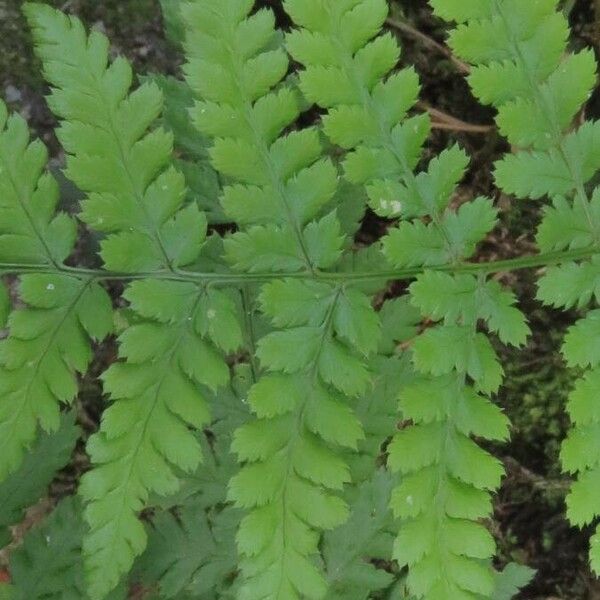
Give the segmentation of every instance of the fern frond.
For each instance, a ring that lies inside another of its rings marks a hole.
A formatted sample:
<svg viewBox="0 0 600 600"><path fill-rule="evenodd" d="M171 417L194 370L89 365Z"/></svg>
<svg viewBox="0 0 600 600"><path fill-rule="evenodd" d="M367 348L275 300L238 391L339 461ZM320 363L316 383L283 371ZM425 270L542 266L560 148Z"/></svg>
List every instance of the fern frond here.
<svg viewBox="0 0 600 600"><path fill-rule="evenodd" d="M45 77L53 87L48 100L51 109L62 121L57 134L68 155L66 175L87 195L80 218L91 227L109 235L102 241L101 252L106 268L116 271L136 272L185 266L196 258L207 220L194 203L182 208L186 193L184 176L172 167L173 135L162 129L149 130L163 109L163 97L157 85L149 81L130 93L132 74L130 64L121 57L108 64L109 43L105 36L95 30L88 36L81 22L43 4L26 4L24 10L33 29L37 52L43 63Z"/></svg>
<svg viewBox="0 0 600 600"><path fill-rule="evenodd" d="M432 0L432 4L444 18L462 21L450 34L450 45L459 56L473 65L469 81L475 95L484 103L493 105L498 111L497 122L501 131L514 146L523 150L500 160L496 166L496 181L504 190L522 197L540 198L546 195L559 198L564 195L576 195L578 203L589 204L584 187L600 166L595 149L597 136L597 123L587 123L574 131L569 131L573 119L589 97L596 82L596 64L592 50L584 50L575 54L566 53L569 29L566 19L553 0L530 3L519 3L512 0L500 0L489 3L484 15L479 8L464 8L446 0ZM493 31L493 44L487 37Z"/></svg>
<svg viewBox="0 0 600 600"><path fill-rule="evenodd" d="M235 544L235 536L241 517L241 511L226 503L227 486L231 477L237 470L237 464L230 450L234 429L249 419L249 412L243 400L249 388L243 383L234 389L235 383L210 398L216 419L210 426L210 434L197 433L205 454L205 460L194 473L183 476L181 489L173 496L156 499L163 509L153 519L150 527L148 548L137 563L134 572L134 581L141 581L146 589L155 589L161 598L199 597L206 598L225 598L230 591L233 575L237 569L237 554Z"/></svg>
<svg viewBox="0 0 600 600"><path fill-rule="evenodd" d="M195 506L190 504L179 509L175 514L168 511L161 512L154 520L149 535L149 544L136 570L146 589L156 590L161 598L229 598L231 583L237 568L235 536L240 520L240 510L229 507L209 516L202 506Z"/></svg>
<svg viewBox="0 0 600 600"><path fill-rule="evenodd" d="M146 543L146 533L136 514L144 507L150 491L163 495L173 493L179 484L175 467L190 472L198 466L202 455L200 446L190 428L200 429L210 420L205 390L215 390L229 381L229 369L216 347L231 350L241 343L235 321L233 304L224 292L199 288L192 284L165 281L143 280L131 284L124 295L140 320L120 336L120 362L113 364L103 376L105 388L115 402L105 411L100 432L90 439L88 448L96 467L82 478L81 492L89 503L85 514L91 530L84 543L89 573L89 593L92 598L102 598L132 566L134 557L142 552Z"/></svg>
<svg viewBox="0 0 600 600"><path fill-rule="evenodd" d="M497 121L501 131L519 151L496 163L496 181L507 192L534 199L548 196L553 205L546 208L537 236L538 246L544 251L597 246L600 239L600 225L597 190L590 196L586 187L600 168L598 153L598 122L586 122L579 127L571 128L574 117L588 98L596 82L596 62L592 51L586 50L573 54L566 52L569 29L566 19L553 0L530 3L500 0L488 3L484 15L479 8L476 15L447 0L431 0L445 18L463 21L451 34L450 42L455 52L475 66L469 79L474 92L483 102L494 105L498 111ZM596 438L595 371L600 355L594 334L599 332L597 310L569 329L562 351L569 366L592 367L571 393L569 410L574 426L563 446L561 455L565 471L580 474L567 499L568 517L577 525L587 524L600 514L600 505L596 499L600 455L593 449ZM586 306L595 296L598 282L596 257L581 264L567 263L548 269L539 282L538 298L548 305L559 307ZM592 540L591 566L600 573L600 553L598 549L599 532ZM494 30L494 44L484 37Z"/></svg>
<svg viewBox="0 0 600 600"><path fill-rule="evenodd" d="M470 439L470 435L503 440L507 435L507 421L484 396L497 390L503 373L488 339L474 330L478 318L482 319L507 342L522 344L528 331L521 314L512 306L516 299L492 282L483 285L471 276L456 279L443 274L426 272L411 288L412 301L428 318L445 321L444 325L427 331L413 342L413 363L421 378L401 390L401 397L412 400L402 407L405 417L415 424L396 435L390 447L390 464L406 476L395 492L393 507L402 524L394 552L401 565L409 565L409 588L418 598L472 598L491 595L494 586L492 569L484 562L494 554L493 540L477 520L489 514L489 492L499 485L502 468ZM387 3L382 0L338 2L289 0L284 4L299 29L288 35L289 52L306 67L300 75L301 88L307 97L327 110L324 129L333 142L352 151L345 160L346 177L352 182L366 184L372 207L384 216L418 220L401 222L384 239L384 253L395 266L426 266L459 261L473 254L476 244L495 226L496 212L489 200L480 197L452 212L447 209L451 198L467 167L467 156L455 146L431 161L427 173L413 174L429 129L423 117L405 121L406 114L418 97L418 82L412 70L387 77L399 58L396 44L389 35L376 37L387 15ZM464 490L473 497L460 508L455 498L447 504L447 495ZM470 410L472 421L460 421ZM427 225L419 219L424 216L431 217Z"/></svg>
<svg viewBox="0 0 600 600"><path fill-rule="evenodd" d="M19 466L26 449L34 440L38 424L48 433L58 429L60 421L60 403L70 403L77 393L76 373L85 373L92 358L89 338L101 340L112 330L112 307L110 298L96 282L63 275L23 275L19 287L19 294L26 307L15 310L9 317L9 337L0 342L0 457L0 480Z"/></svg>
<svg viewBox="0 0 600 600"><path fill-rule="evenodd" d="M105 413L101 431L90 439L88 449L96 467L84 477L80 491L89 503L85 514L91 530L84 543L90 597L103 598L130 568L145 546L146 536L137 516L151 492L172 493L178 484L175 467L191 472L201 459L201 450L189 427L201 428L209 418L202 386L215 389L229 381L229 370L220 353L236 350L242 340L233 302L224 292L179 282L143 280L130 285L125 294L139 320L120 335L120 361L104 374L105 389L115 401ZM28 4L26 8L46 77L53 87L48 103L62 121L58 135L68 154L66 174L87 194L81 218L93 228L109 235L101 243L101 255L107 269L128 272L175 270L196 261L206 237L206 218L196 202L186 203L185 177L172 166L173 134L161 129L151 129L163 109L163 96L158 86L150 80L131 92L132 78L130 65L123 58L108 62L108 40L97 31L87 35L82 23L44 5Z"/></svg>
<svg viewBox="0 0 600 600"><path fill-rule="evenodd" d="M76 223L65 213L55 213L59 197L58 184L51 174L45 171L48 156L45 146L39 141L31 142L27 125L24 119L18 115L10 116L4 103L0 100L0 212L1 216L0 235L0 257L4 264L61 264L72 251L76 236Z"/></svg>
<svg viewBox="0 0 600 600"><path fill-rule="evenodd" d="M294 280L288 280L265 285L261 298L263 310L281 328L260 340L257 353L263 367L269 371L250 391L249 404L258 419L237 430L232 448L246 464L231 483L229 496L238 506L252 510L242 521L238 539L246 582L241 592L240 598L323 598L327 589L326 583L311 559L317 551L318 531L339 525L347 518L347 506L336 494L350 479L349 467L339 455L342 447L355 448L362 435L360 423L345 402L344 396L357 396L366 390L370 378L363 361L352 347L366 354L377 346L378 322L366 297L357 291L336 289L321 283L318 290ZM312 298L299 315L291 307L297 297ZM291 345L295 348L295 354L283 354Z"/></svg>
<svg viewBox="0 0 600 600"><path fill-rule="evenodd" d="M194 121L199 130L215 139L211 154L213 165L223 175L234 181L223 190L222 204L226 214L240 225L253 227L226 240L226 248L235 268L246 270L252 261L255 268L276 269L284 271L331 266L338 256L342 241L335 214L316 220L331 201L337 189L337 172L331 161L323 158L318 132L311 128L282 135L283 131L295 122L303 105L296 90L281 82L288 71L288 59L274 28L274 17L270 11L262 9L248 18L253 3L236 0L221 2L196 0L182 7L188 33L186 46L189 62L186 67L187 80L199 99L193 112ZM294 257L293 261L279 262L266 253ZM273 243L276 252L268 252L266 240ZM326 240L330 247L321 248L321 240Z"/></svg>
<svg viewBox="0 0 600 600"><path fill-rule="evenodd" d="M231 481L229 497L238 507L251 510L242 522L238 538L244 579L238 596L245 600L311 598L324 598L328 585L313 560L318 548L319 532L342 523L348 514L346 504L335 494L349 479L349 469L333 447L355 446L361 434L360 424L344 402L343 396L357 396L367 388L369 375L362 358L377 348L379 322L365 294L348 288L286 279L264 286L261 295L262 310L278 329L260 340L257 355L267 372L250 391L249 403L257 419L238 429L232 446L245 466ZM239 0L190 2L182 8L188 29L187 47L190 60L186 68L188 81L200 99L194 112L197 128L216 139L210 153L214 167L233 182L223 190L222 203L226 213L244 229L225 241L227 254L234 268L246 271L260 269L285 272L333 267L338 261L345 241L332 203L337 189L337 171L330 161L323 158L318 132L312 128L281 135L299 116L302 104L297 92L282 82L289 64L274 27L274 16L264 9L249 16L253 2Z"/></svg>
<svg viewBox="0 0 600 600"><path fill-rule="evenodd" d="M513 306L515 299L495 282L486 282L469 275L453 276L427 271L410 286L411 302L420 309L422 315L444 323L427 330L413 342L413 361L419 376L400 391L403 418L413 422L395 436L389 448L389 464L405 476L393 493L392 507L401 524L394 555L400 564L409 566L408 585L414 596L428 600L451 598L470 600L493 597L494 577L489 561L494 553L493 539L479 520L489 516L491 505L489 493L498 487L503 470L501 464L478 446L472 438L504 441L508 436L508 420L488 398L500 386L502 371L489 340L475 328L480 319L507 344L522 345L528 332L523 315Z"/></svg>
<svg viewBox="0 0 600 600"><path fill-rule="evenodd" d="M344 160L345 177L352 183L366 185L371 207L380 215L391 218L401 217L404 221L384 238L384 253L395 267L444 264L472 254L476 243L495 226L496 213L488 199L479 199L465 205L454 213L447 210L452 195L468 164L467 156L457 147L450 148L431 161L427 171L416 175L414 171L430 129L428 116L406 117L419 95L419 81L413 69L406 69L390 75L399 59L399 49L391 34L378 35L389 11L386 0L367 0L342 2L314 0L285 0L285 8L299 28L287 36L287 47L293 57L306 68L300 74L300 88L309 100L329 110L323 120L325 132L333 143L351 151ZM429 215L434 219L430 224L406 220Z"/></svg>
<svg viewBox="0 0 600 600"><path fill-rule="evenodd" d="M38 424L48 433L57 429L59 424L59 402L70 403L77 392L75 374L85 372L91 358L89 338L103 339L111 329L111 303L104 291L96 283L67 276L49 275L27 275L20 281L20 299L27 307L14 311L8 320L9 336L0 343L0 481L18 467L27 448L34 440ZM0 258L4 264L60 266L71 253L75 242L76 228L74 221L64 213L55 213L59 195L57 181L46 171L47 151L40 141L30 142L27 125L20 116L8 116L5 105L0 102ZM10 310L10 301L6 288L2 286L2 318L4 326Z"/></svg>
<svg viewBox="0 0 600 600"><path fill-rule="evenodd" d="M187 584L204 565L210 564L210 560L217 551L216 545L206 513L202 506L190 506L178 512L177 516L167 511L163 512L154 519L148 548L143 557L140 568L144 570L144 582L154 581L159 582L161 598L173 598L183 591ZM205 581L206 588L209 592L216 582ZM231 540L234 549L234 536Z"/></svg>

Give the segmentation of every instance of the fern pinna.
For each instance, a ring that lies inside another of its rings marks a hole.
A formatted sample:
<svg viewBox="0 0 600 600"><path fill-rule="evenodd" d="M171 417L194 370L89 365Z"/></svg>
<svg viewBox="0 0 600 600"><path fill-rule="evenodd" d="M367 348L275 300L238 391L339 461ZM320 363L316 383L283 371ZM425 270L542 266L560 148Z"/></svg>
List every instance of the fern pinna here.
<svg viewBox="0 0 600 600"><path fill-rule="evenodd" d="M542 252L563 251L595 250L599 241L598 189L589 185L600 167L598 152L598 123L586 121L573 129L572 121L591 94L596 82L597 66L592 50L567 53L568 24L563 14L556 11L556 2L549 0L532 3L492 0L471 5L437 0L432 3L441 16L461 23L450 35L452 49L475 66L468 80L475 94L481 101L498 107L498 128L519 151L500 160L496 166L496 182L506 192L533 199L548 197L552 204L547 207L537 233L537 244ZM599 379L596 370L600 360L597 350L598 312L592 311L569 330L563 344L563 353L568 366L587 369L570 396L568 408L574 426L563 445L561 457L565 471L579 474L567 499L568 517L576 525L586 525L600 515L597 493L600 473L600 454L596 451L598 427L596 400ZM597 257L592 254L577 261L561 258L558 265L548 268L539 281L538 298L545 304L559 308L586 307L595 296L598 267ZM593 569L600 573L600 536L598 532L592 539L590 558ZM493 29L495 45L481 43Z"/></svg>
<svg viewBox="0 0 600 600"><path fill-rule="evenodd" d="M420 80L412 68L397 69L401 52L393 35L381 32L389 12L386 0L284 0L291 27L279 32L273 11L255 8L252 0L162 0L169 33L185 53L184 80L153 75L136 82L126 59L111 59L107 37L43 3L24 5L50 90L47 102L59 121L57 135L66 153L65 175L84 195L77 218L57 210L60 193L41 143L30 141L25 121L0 105L0 273L12 276L0 290L0 321L9 329L0 349L0 512L3 546L11 540L8 532L66 462L80 432L63 406L72 404L96 344L115 333L119 355L101 377L108 403L100 427L86 442L92 468L82 476L78 499L68 498L10 554L11 584L0 588L14 598L125 598L130 585L141 586L149 598L266 600L404 598L414 600L507 600L529 581L532 572L516 565L494 570L495 543L487 523L504 468L485 442L504 442L509 436L509 421L493 400L504 376L495 349L499 343L522 347L530 331L512 293L493 274L514 269L552 264L540 279L539 300L558 307L585 306L596 294L597 195L588 188L597 168L595 123L571 124L596 81L592 52L565 55L568 27L554 0L431 0L440 17L458 23L449 36L453 51L472 66L468 81L478 99L497 108L497 125L515 149L497 161L497 186L514 196L551 199L537 234L540 255L490 263L473 261L477 246L496 226L498 211L489 197L457 202L457 189L469 166L468 155L454 144L424 164L424 150L431 128L429 117L416 111ZM563 448L564 469L579 475L568 500L571 521L583 525L598 516L596 387L598 313L592 312L569 331L563 350L568 363L588 369L572 394L569 409L575 425ZM100 269L79 267L76 257L77 219L99 240ZM386 234L370 247L361 246L356 235L368 207L385 223ZM102 282L124 281L122 297L111 299ZM388 281L406 281L406 295L398 295ZM21 489L20 476L36 482Z"/></svg>

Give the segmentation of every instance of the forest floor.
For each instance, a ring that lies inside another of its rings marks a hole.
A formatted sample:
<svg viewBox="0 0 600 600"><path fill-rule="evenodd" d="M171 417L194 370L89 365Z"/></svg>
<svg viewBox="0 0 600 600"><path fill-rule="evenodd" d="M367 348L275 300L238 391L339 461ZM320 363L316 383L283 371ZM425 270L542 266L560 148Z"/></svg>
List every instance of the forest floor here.
<svg viewBox="0 0 600 600"><path fill-rule="evenodd" d="M492 528L499 544L499 564L515 560L539 570L535 581L521 594L520 599L551 600L600 600L600 586L587 567L587 544L590 531L580 532L569 526L565 516L564 497L570 481L561 473L558 458L559 447L569 425L564 406L575 375L566 370L558 352L564 331L577 316L544 309L535 300L535 272L527 270L502 276L518 292L521 308L527 313L533 333L526 347L515 352L500 349L506 369L506 383L498 399L513 423L512 442L492 449L506 465L507 475L496 501ZM458 201L481 195L493 197L501 209L501 224L481 248L481 259L514 257L533 251L533 240L541 209L538 203L514 201L495 190L491 174L493 161L508 148L493 127L493 112L480 107L471 95L464 78L464 67L450 56L443 45L444 30L440 22L433 18L424 0L401 0L394 2L389 25L403 43L403 64L415 66L423 82L420 109L430 111L437 127L428 147L430 157L455 139L472 155L472 166L460 190ZM149 72L177 73L181 58L165 43L158 0L47 0L49 4L75 12L87 23L105 31L112 40L115 52L127 55L141 74ZM0 95L27 118L35 131L48 145L60 165L59 147L52 132L56 123L44 103L45 88L31 50L31 41L19 12L20 0L0 0ZM574 30L573 46L588 45L600 49L600 37L591 0L565 1ZM372 216L366 219L358 240L369 243L381 235L384 225ZM84 392L93 427L100 407L99 389L91 383ZM586 118L600 118L600 94L595 94L586 108ZM278 0L264 0L277 9Z"/></svg>

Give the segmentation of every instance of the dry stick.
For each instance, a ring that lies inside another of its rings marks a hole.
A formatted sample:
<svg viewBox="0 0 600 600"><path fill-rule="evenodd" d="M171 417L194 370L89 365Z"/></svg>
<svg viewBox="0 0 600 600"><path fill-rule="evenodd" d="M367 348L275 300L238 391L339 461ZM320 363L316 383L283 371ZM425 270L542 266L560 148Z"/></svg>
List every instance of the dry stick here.
<svg viewBox="0 0 600 600"><path fill-rule="evenodd" d="M460 131L472 133L478 133L487 134L496 128L492 125L485 125L473 124L463 121L429 105L425 102L419 101L417 107L428 112L434 120L432 124L432 128L456 131Z"/></svg>
<svg viewBox="0 0 600 600"><path fill-rule="evenodd" d="M407 23L390 18L385 21L388 25L420 41L425 45L435 50L443 55L453 63L462 74L469 74L471 70L469 65L457 58L448 47L436 41L427 35L416 29Z"/></svg>
<svg viewBox="0 0 600 600"><path fill-rule="evenodd" d="M390 26L420 41L428 47L433 49L449 59L457 68L462 74L470 74L470 68L467 64L455 57L449 48L416 29L407 23L390 18L385 22ZM473 133L488 133L494 129L494 126L484 125L477 125L468 123L447 114L440 110L420 102L418 106L428 112L435 120L432 124L432 128Z"/></svg>

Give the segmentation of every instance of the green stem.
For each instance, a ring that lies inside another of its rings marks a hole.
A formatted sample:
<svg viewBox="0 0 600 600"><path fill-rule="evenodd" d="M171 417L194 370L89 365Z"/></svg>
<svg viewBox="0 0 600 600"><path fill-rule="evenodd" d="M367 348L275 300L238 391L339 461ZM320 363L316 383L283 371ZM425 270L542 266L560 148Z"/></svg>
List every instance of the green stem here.
<svg viewBox="0 0 600 600"><path fill-rule="evenodd" d="M289 273L218 273L187 271L172 272L167 270L135 273L123 273L64 266L56 266L44 264L34 265L4 264L0 263L0 275L48 274L65 275L81 278L90 278L96 280L128 280L155 279L181 281L196 283L203 282L232 287L241 287L249 283L262 283L280 279L304 279L346 283L350 284L359 282L405 280L414 278L427 270L455 273L490 274L550 266L566 262L589 259L600 254L597 246L580 249L544 253L516 258L478 263L463 262L458 264L449 264L393 270L344 272L320 272L304 271Z"/></svg>

